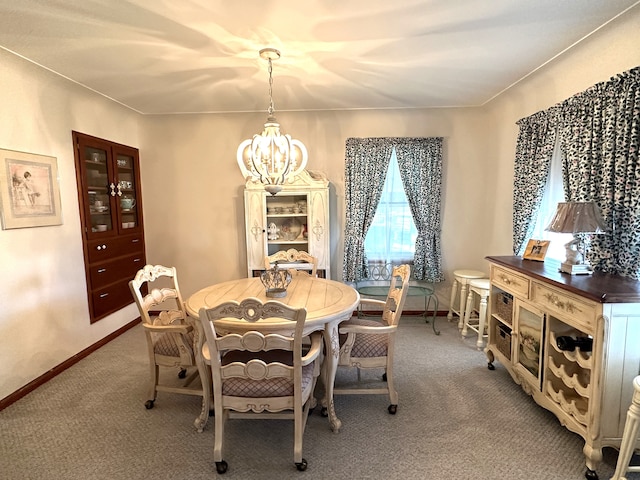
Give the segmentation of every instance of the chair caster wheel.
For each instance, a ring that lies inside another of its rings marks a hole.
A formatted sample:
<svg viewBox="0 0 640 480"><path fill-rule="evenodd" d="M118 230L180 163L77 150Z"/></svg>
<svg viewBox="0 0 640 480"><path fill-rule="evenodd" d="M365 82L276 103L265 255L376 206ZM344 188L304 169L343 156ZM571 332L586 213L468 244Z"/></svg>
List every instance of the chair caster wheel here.
<svg viewBox="0 0 640 480"><path fill-rule="evenodd" d="M152 409L154 405L154 400L147 400L149 401L145 402L145 408L148 409Z"/></svg>
<svg viewBox="0 0 640 480"><path fill-rule="evenodd" d="M326 417L328 417L328 411L327 407L322 407L321 412L321 416Z"/></svg>
<svg viewBox="0 0 640 480"><path fill-rule="evenodd" d="M387 376L386 372L385 372L382 377L382 380L386 382L387 380Z"/></svg>
<svg viewBox="0 0 640 480"><path fill-rule="evenodd" d="M588 468L587 467L585 474L585 478L588 480L598 480L599 478L596 472L595 471Z"/></svg>
<svg viewBox="0 0 640 480"><path fill-rule="evenodd" d="M185 369L180 369L180 370L178 374L178 378L182 379L186 378L187 374L187 370Z"/></svg>
<svg viewBox="0 0 640 480"><path fill-rule="evenodd" d="M495 365L494 367L493 363L488 363L487 368L490 370L495 370Z"/></svg>
<svg viewBox="0 0 640 480"><path fill-rule="evenodd" d="M397 412L397 405L392 405L394 404L388 406L388 412L393 415L395 415Z"/></svg>
<svg viewBox="0 0 640 480"><path fill-rule="evenodd" d="M215 462L216 464L216 469L219 474L223 474L227 472L228 468L228 465L226 461L222 460L221 462Z"/></svg>
<svg viewBox="0 0 640 480"><path fill-rule="evenodd" d="M307 461L303 458L301 462L299 463L295 463L296 467L298 471L305 471L307 468Z"/></svg>

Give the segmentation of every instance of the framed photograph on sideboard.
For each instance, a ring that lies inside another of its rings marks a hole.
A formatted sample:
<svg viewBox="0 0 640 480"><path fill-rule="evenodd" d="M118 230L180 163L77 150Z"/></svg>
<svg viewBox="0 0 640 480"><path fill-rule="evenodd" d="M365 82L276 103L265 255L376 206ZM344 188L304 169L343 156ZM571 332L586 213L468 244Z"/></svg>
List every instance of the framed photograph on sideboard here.
<svg viewBox="0 0 640 480"><path fill-rule="evenodd" d="M546 240L540 240L533 239L529 240L523 256L524 259L539 261L544 261L546 254L550 244L550 241Z"/></svg>

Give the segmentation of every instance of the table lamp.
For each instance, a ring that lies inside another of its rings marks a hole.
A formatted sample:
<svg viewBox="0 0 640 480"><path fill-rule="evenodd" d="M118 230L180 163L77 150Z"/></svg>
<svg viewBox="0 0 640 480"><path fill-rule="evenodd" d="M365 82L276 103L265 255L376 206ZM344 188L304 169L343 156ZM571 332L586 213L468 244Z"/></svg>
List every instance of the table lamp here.
<svg viewBox="0 0 640 480"><path fill-rule="evenodd" d="M586 257L584 235L605 233L605 226L598 207L595 202L560 202L553 218L545 230L558 233L570 233L574 235L574 239L565 245L566 253L566 260L561 264L560 271L571 275L580 274L591 274L593 271Z"/></svg>

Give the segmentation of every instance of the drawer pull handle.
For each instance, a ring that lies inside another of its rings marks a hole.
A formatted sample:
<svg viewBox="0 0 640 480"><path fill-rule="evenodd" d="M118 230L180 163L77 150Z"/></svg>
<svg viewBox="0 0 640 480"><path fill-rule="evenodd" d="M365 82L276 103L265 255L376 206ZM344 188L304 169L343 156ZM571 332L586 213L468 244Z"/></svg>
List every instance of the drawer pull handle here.
<svg viewBox="0 0 640 480"><path fill-rule="evenodd" d="M136 239L132 239L132 243L138 243L139 241L139 240L137 237Z"/></svg>
<svg viewBox="0 0 640 480"><path fill-rule="evenodd" d="M106 268L101 268L100 270L99 268L97 272L99 273L103 273L106 272Z"/></svg>
<svg viewBox="0 0 640 480"><path fill-rule="evenodd" d="M104 294L100 294L100 298L104 298L108 296L110 294L106 293L102 293Z"/></svg>
<svg viewBox="0 0 640 480"><path fill-rule="evenodd" d="M141 262L141 259L140 258L136 258L135 260L134 258L134 263Z"/></svg>

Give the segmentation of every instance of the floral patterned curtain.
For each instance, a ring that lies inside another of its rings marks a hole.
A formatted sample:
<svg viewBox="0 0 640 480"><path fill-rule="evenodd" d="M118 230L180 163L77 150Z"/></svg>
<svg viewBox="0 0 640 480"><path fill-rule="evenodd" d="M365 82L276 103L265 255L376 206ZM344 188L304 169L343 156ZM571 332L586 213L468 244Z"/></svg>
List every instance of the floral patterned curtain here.
<svg viewBox="0 0 640 480"><path fill-rule="evenodd" d="M431 282L444 281L441 265L441 224L440 217L442 166L442 138L404 138L394 139L396 154L404 188L418 233L415 246L413 273L416 280L426 280Z"/></svg>
<svg viewBox="0 0 640 480"><path fill-rule="evenodd" d="M640 279L640 169L638 149L640 142L640 66L589 89L565 101L562 106L560 134L561 147L565 154L564 181L567 201L594 201L599 205L605 222L609 228L606 234L592 236L588 257L594 269Z"/></svg>
<svg viewBox="0 0 640 480"><path fill-rule="evenodd" d="M640 144L640 67L636 67L570 98L548 110L519 121L520 129L516 151L516 161L514 187L514 253L521 253L541 197L540 189L544 187L556 129L564 156L563 177L566 201L596 201L610 230L605 234L593 236L587 257L595 269L636 279L640 278L640 170L638 149Z"/></svg>
<svg viewBox="0 0 640 480"><path fill-rule="evenodd" d="M535 225L537 213L541 204L548 176L556 138L557 113L553 109L548 111L540 112L516 122L519 126L519 133L517 141L514 174L513 237L513 250L515 255L521 255L525 247L525 243L531 236Z"/></svg>
<svg viewBox="0 0 640 480"><path fill-rule="evenodd" d="M387 171L393 148L393 144L385 138L348 138L346 142L345 163L345 209L346 213L344 255L343 262L343 281L355 281L368 277L367 264L364 248L364 241L368 230L373 220L382 192Z"/></svg>

